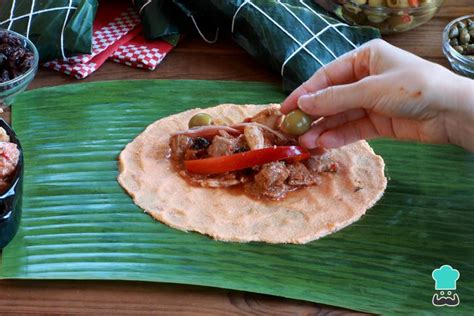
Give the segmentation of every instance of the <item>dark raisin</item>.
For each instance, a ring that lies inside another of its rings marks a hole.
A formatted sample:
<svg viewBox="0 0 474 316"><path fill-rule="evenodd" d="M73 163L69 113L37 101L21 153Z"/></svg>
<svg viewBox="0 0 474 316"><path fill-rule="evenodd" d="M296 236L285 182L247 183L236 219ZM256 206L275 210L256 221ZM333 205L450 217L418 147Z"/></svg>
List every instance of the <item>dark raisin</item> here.
<svg viewBox="0 0 474 316"><path fill-rule="evenodd" d="M16 48L12 53L9 58L14 60L18 60L22 58L24 56L25 52L26 51L22 48Z"/></svg>
<svg viewBox="0 0 474 316"><path fill-rule="evenodd" d="M1 82L10 80L21 75L33 66L34 56L32 52L25 49L23 40L15 36L13 36L5 32L0 31L0 78Z"/></svg>
<svg viewBox="0 0 474 316"><path fill-rule="evenodd" d="M23 46L22 43L22 42L19 38L11 36L7 37L7 44L13 47L19 47Z"/></svg>
<svg viewBox="0 0 474 316"><path fill-rule="evenodd" d="M0 47L0 52L1 52L7 56L9 57L14 52L14 48L9 46L6 44L2 44Z"/></svg>
<svg viewBox="0 0 474 316"><path fill-rule="evenodd" d="M19 63L19 67L21 71L25 71L32 67L32 63L33 65L33 60L31 59L25 58Z"/></svg>
<svg viewBox="0 0 474 316"><path fill-rule="evenodd" d="M200 137L198 137L193 140L193 145L190 147L195 150L205 149L209 147L210 143L207 139Z"/></svg>

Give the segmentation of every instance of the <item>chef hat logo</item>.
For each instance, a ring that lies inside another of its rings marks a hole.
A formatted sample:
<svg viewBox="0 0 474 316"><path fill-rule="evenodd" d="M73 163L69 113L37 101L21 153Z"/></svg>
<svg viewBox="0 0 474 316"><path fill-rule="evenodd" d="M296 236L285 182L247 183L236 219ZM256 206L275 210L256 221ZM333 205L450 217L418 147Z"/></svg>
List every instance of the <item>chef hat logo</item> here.
<svg viewBox="0 0 474 316"><path fill-rule="evenodd" d="M435 282L435 290L456 290L456 283L460 276L459 270L453 268L449 265L444 265L439 268L432 271L432 277Z"/></svg>

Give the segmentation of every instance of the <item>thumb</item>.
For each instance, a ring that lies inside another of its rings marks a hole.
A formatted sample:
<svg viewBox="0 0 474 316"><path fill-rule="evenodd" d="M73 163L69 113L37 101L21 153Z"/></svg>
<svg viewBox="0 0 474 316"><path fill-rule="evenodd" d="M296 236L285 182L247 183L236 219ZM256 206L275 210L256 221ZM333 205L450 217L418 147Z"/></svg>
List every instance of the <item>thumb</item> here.
<svg viewBox="0 0 474 316"><path fill-rule="evenodd" d="M354 83L343 85L332 86L312 94L308 94L301 96L298 100L298 106L303 112L316 117L333 115L350 110L359 108L370 109L379 101L385 89L380 86L380 82L384 82L377 76L371 76Z"/></svg>

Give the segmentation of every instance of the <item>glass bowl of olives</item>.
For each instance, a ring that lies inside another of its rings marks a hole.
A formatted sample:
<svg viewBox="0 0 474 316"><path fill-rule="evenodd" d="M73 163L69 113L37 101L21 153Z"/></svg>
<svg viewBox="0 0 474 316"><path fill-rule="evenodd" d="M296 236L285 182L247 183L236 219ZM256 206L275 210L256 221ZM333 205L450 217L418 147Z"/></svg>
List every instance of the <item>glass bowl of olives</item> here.
<svg viewBox="0 0 474 316"><path fill-rule="evenodd" d="M39 55L37 50L33 43L26 37L15 32L4 29L0 29L0 105L11 105L15 96L25 90L36 74L39 60Z"/></svg>
<svg viewBox="0 0 474 316"><path fill-rule="evenodd" d="M355 25L365 25L374 27L379 29L382 34L388 34L404 32L423 24L432 18L443 4L445 0L313 0L327 10L334 13L348 23Z"/></svg>
<svg viewBox="0 0 474 316"><path fill-rule="evenodd" d="M460 74L474 79L474 15L469 16L464 16L454 20L447 25L443 33L443 51L450 63L453 70Z"/></svg>

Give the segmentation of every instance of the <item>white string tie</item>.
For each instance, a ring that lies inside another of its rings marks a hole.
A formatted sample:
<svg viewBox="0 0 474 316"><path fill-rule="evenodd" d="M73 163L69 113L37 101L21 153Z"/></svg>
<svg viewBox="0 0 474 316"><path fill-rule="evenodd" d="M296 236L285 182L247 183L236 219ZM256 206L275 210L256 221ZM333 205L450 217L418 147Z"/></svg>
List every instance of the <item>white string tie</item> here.
<svg viewBox="0 0 474 316"><path fill-rule="evenodd" d="M36 0L32 0L31 9L28 20L26 35L26 38L29 38L30 27L31 25L32 15L34 11L35 1Z"/></svg>
<svg viewBox="0 0 474 316"><path fill-rule="evenodd" d="M13 23L13 20L12 20L14 13L15 8L16 0L14 0L12 1L12 5L11 7L9 20L10 22L7 29L10 30Z"/></svg>
<svg viewBox="0 0 474 316"><path fill-rule="evenodd" d="M318 17L329 25L331 26L332 24L325 19L325 18L312 8L308 5L302 0L299 0L299 2L305 6L307 8L314 14L318 16ZM336 28L332 28L338 33L348 42L355 48L357 48L357 45L352 42L349 38L339 30Z"/></svg>
<svg viewBox="0 0 474 316"><path fill-rule="evenodd" d="M218 27L216 30L215 38L212 40L207 39L205 35L203 34L198 25L192 14L191 16L191 20L192 20L195 27L201 37L205 42L209 44L213 44L217 42L218 39L219 29Z"/></svg>
<svg viewBox="0 0 474 316"><path fill-rule="evenodd" d="M72 4L72 0L69 0L68 9L67 9L63 24L61 34L61 39L60 44L61 52L63 59L64 59L68 58L65 56L64 39L64 33L65 29L68 19L70 11Z"/></svg>
<svg viewBox="0 0 474 316"><path fill-rule="evenodd" d="M139 10L139 14L141 14L145 7L149 5L151 2L152 4L152 0L149 0L141 6ZM134 4L134 1L133 2Z"/></svg>
<svg viewBox="0 0 474 316"><path fill-rule="evenodd" d="M240 11L244 6L250 2L250 0L245 0L237 9L233 16L232 20L231 29L231 33L235 32L234 31L234 29L235 21L236 17Z"/></svg>
<svg viewBox="0 0 474 316"><path fill-rule="evenodd" d="M29 14L26 14L19 16L13 18L13 6L12 9L12 15L10 18L0 22L0 25L2 25L9 22L9 30L11 27L12 23L18 20L20 20L24 18L28 18L38 14L40 14L48 12L63 10L75 10L78 8L74 7L68 7L64 6L66 7L58 7L40 10L34 12Z"/></svg>

